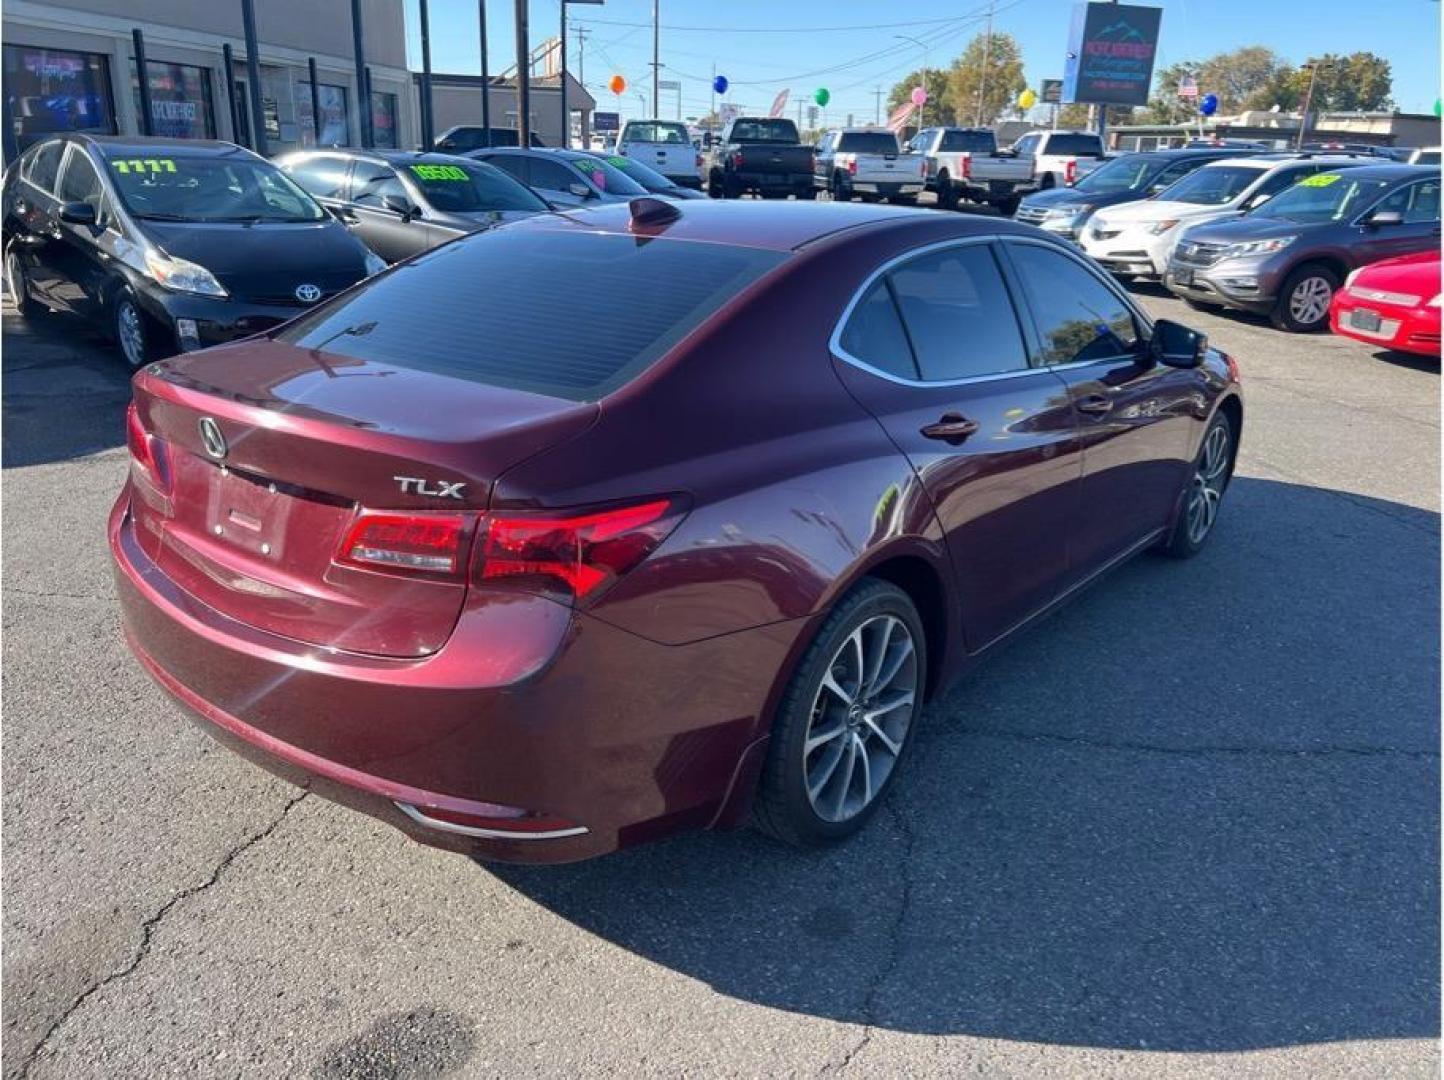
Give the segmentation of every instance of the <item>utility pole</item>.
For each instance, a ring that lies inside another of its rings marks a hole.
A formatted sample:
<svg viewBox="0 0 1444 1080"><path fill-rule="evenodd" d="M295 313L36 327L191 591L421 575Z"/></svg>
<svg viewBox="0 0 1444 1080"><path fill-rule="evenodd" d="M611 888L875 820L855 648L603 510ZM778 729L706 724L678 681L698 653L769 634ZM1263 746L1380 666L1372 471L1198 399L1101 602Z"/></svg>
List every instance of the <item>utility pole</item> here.
<svg viewBox="0 0 1444 1080"><path fill-rule="evenodd" d="M923 64L921 74L921 87L926 95L927 90L928 68L928 48L927 44L914 37L894 34L894 37L914 43L922 49L923 57ZM926 118L927 98L919 109L918 124L919 131L926 126Z"/></svg>
<svg viewBox="0 0 1444 1080"><path fill-rule="evenodd" d="M422 58L421 112L422 132L422 149L429 152L434 149L434 130L432 112L431 60L428 0L420 0L419 9Z"/></svg>
<svg viewBox="0 0 1444 1080"><path fill-rule="evenodd" d="M514 9L517 85L517 118L518 146L525 148L531 145L531 136L529 84L530 63L529 48L528 0L515 0Z"/></svg>
<svg viewBox="0 0 1444 1080"><path fill-rule="evenodd" d="M254 0L242 0L243 31L247 57L248 92L252 117L252 149L262 157L269 157L268 143L260 89L259 48L255 22ZM363 67L361 39L361 25L359 21L359 0L353 0L353 11L357 56L358 84L362 78Z"/></svg>
<svg viewBox="0 0 1444 1080"><path fill-rule="evenodd" d="M585 87L584 67L584 57L585 37L590 31L582 26L577 26L575 30L578 54L578 74L577 79L579 83Z"/></svg>
<svg viewBox="0 0 1444 1080"><path fill-rule="evenodd" d="M875 113L874 126L880 125L880 106L882 91L880 86L875 89Z"/></svg>
<svg viewBox="0 0 1444 1080"><path fill-rule="evenodd" d="M489 102L489 76L486 7L486 0L479 0L478 6L479 14L480 66L482 90L482 109L483 147L491 148L491 126Z"/></svg>
<svg viewBox="0 0 1444 1080"><path fill-rule="evenodd" d="M713 120L714 128L720 128L719 117L717 116L716 95L716 63L714 62L712 66L712 81L710 85L710 110Z"/></svg>
<svg viewBox="0 0 1444 1080"><path fill-rule="evenodd" d="M988 14L982 70L980 74L979 89L975 119L975 126L982 126L984 101L988 80L991 55L991 45L993 30L993 20L994 8L992 0L990 0Z"/></svg>
<svg viewBox="0 0 1444 1080"><path fill-rule="evenodd" d="M652 69L652 117L660 117L659 90L659 12L660 0L653 0L653 46Z"/></svg>
<svg viewBox="0 0 1444 1080"><path fill-rule="evenodd" d="M1305 139L1312 99L1319 70L1325 64L1321 61L1316 61L1308 65L1310 72L1310 78L1304 99L1295 148L1301 150Z"/></svg>

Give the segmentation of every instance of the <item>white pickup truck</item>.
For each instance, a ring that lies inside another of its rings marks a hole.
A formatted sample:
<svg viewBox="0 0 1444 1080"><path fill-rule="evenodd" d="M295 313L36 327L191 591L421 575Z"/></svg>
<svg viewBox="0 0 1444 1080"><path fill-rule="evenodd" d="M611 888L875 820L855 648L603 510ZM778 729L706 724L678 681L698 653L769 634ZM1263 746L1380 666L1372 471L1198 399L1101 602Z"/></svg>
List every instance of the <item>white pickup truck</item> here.
<svg viewBox="0 0 1444 1080"><path fill-rule="evenodd" d="M1011 214L1022 196L1035 187L1033 161L1014 150L998 150L993 130L984 128L933 127L920 130L908 143L907 154L921 156L921 170L927 190L935 192L940 207L954 210L962 198L994 206L1005 214Z"/></svg>
<svg viewBox="0 0 1444 1080"><path fill-rule="evenodd" d="M1072 131L1034 131L1021 136L1012 146L1019 156L1028 156L1032 161L1034 186L1041 190L1070 185L1100 166L1106 157L1101 137L1095 133Z"/></svg>
<svg viewBox="0 0 1444 1080"><path fill-rule="evenodd" d="M892 202L913 203L923 188L923 179L915 158L903 158L897 136L886 128L833 129L823 135L815 149L813 185L817 191L827 191L836 201L850 201L855 194L870 203L885 198Z"/></svg>
<svg viewBox="0 0 1444 1080"><path fill-rule="evenodd" d="M701 188L700 166L701 158L684 123L672 121L645 119L628 121L621 129L617 143L617 154L633 158L681 186Z"/></svg>

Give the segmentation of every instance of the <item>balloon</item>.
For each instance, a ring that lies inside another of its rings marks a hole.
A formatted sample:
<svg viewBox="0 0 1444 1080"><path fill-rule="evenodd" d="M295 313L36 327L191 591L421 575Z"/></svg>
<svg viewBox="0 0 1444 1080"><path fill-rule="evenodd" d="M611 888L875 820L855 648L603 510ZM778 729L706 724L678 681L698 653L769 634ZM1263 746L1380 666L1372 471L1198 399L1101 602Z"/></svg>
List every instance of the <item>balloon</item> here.
<svg viewBox="0 0 1444 1080"><path fill-rule="evenodd" d="M913 105L920 107L924 105L928 99L927 91L920 86L913 89L910 96L910 99Z"/></svg>
<svg viewBox="0 0 1444 1080"><path fill-rule="evenodd" d="M1441 116L1441 106L1444 106L1444 100L1437 98L1433 108L1433 112L1436 118Z"/></svg>
<svg viewBox="0 0 1444 1080"><path fill-rule="evenodd" d="M1210 93L1203 96L1200 102L1199 109L1200 114L1204 116L1213 116L1217 111L1219 104L1218 97L1214 94Z"/></svg>
<svg viewBox="0 0 1444 1080"><path fill-rule="evenodd" d="M614 74L610 79L608 83L609 90L616 95L620 95L625 92L627 85L625 78L620 74Z"/></svg>
<svg viewBox="0 0 1444 1080"><path fill-rule="evenodd" d="M728 89L729 85L728 79L723 75L715 76L712 84L713 90L716 94L725 95Z"/></svg>
<svg viewBox="0 0 1444 1080"><path fill-rule="evenodd" d="M820 107L825 107L830 100L830 91L826 88L818 88L813 95L814 102Z"/></svg>
<svg viewBox="0 0 1444 1080"><path fill-rule="evenodd" d="M1030 109L1037 103L1038 99L1037 94L1030 88L1026 88L1020 95L1018 101L1019 106L1023 109Z"/></svg>

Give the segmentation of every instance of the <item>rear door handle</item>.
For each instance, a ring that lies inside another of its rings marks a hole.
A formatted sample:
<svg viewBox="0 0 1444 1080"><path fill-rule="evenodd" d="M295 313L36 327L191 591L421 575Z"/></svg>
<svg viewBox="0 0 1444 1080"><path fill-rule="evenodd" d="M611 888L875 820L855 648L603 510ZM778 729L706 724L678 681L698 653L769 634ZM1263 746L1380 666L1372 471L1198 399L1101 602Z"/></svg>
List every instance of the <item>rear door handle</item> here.
<svg viewBox="0 0 1444 1080"><path fill-rule="evenodd" d="M927 438L942 440L956 446L980 429L979 422L968 419L956 412L950 412L943 415L939 421L923 426L919 432Z"/></svg>
<svg viewBox="0 0 1444 1080"><path fill-rule="evenodd" d="M1089 394L1075 400L1074 405L1078 411L1090 414L1101 415L1111 412L1113 408L1113 402L1110 397L1100 394Z"/></svg>

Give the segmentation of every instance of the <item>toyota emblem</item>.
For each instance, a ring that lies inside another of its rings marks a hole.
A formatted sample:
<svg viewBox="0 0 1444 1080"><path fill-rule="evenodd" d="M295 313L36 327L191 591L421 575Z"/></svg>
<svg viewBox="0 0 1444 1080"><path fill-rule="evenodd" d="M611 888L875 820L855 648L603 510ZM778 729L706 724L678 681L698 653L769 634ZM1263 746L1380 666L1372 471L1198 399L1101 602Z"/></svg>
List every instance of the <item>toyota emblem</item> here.
<svg viewBox="0 0 1444 1080"><path fill-rule="evenodd" d="M224 459L228 449L226 441L216 421L210 416L201 417L198 425L203 447L208 455L217 460Z"/></svg>
<svg viewBox="0 0 1444 1080"><path fill-rule="evenodd" d="M304 283L295 288L295 296L304 303L313 303L321 298L322 290L317 286L310 283Z"/></svg>

